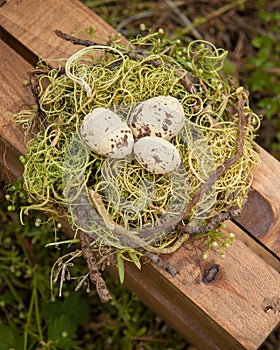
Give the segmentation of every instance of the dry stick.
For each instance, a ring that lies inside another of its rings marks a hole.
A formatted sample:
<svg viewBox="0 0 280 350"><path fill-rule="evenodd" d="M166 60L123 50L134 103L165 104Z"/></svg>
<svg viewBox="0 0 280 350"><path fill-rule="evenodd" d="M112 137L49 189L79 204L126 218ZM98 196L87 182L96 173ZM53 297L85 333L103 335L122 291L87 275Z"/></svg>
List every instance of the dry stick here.
<svg viewBox="0 0 280 350"><path fill-rule="evenodd" d="M118 224L112 219L105 206L103 202L102 197L98 192L88 189L88 195L91 202L95 207L102 218L104 225L112 232L121 237L120 240L123 245L129 247L143 247L147 251L154 253L167 254L173 252L179 248L188 238L188 234L181 236L172 247L155 247L151 245L143 240L134 232L129 230L122 226Z"/></svg>
<svg viewBox="0 0 280 350"><path fill-rule="evenodd" d="M235 0L237 1L233 1L212 12L206 16L201 18L199 18L196 20L189 26L185 28L184 34L186 34L193 31L195 28L207 22L208 22L214 18L216 18L229 11L235 7L240 6L241 6L248 0Z"/></svg>
<svg viewBox="0 0 280 350"><path fill-rule="evenodd" d="M188 93L193 94L197 92L191 80L197 80L190 72L182 71L178 69L175 69L175 73L180 77L180 81ZM65 40L70 42L75 45L80 45L88 47L89 46L95 46L100 45L95 42L90 40L86 40L74 37L59 30L54 30L55 34L61 38ZM147 53L140 49L133 49L129 50L119 49L120 52L128 57L133 60L140 60L148 57ZM159 59L151 59L150 62L153 66L158 67L162 66L163 62ZM114 50L111 51L109 47L103 51L116 55L118 53ZM165 67L173 67L169 64L165 63Z"/></svg>
<svg viewBox="0 0 280 350"><path fill-rule="evenodd" d="M211 218L207 224L202 226L196 226L184 225L181 223L178 224L176 228L180 234L185 234L187 233L193 235L198 235L207 233L214 230L214 229L218 227L219 224L227 220L229 220L238 215L242 212L241 211L237 206L234 206L231 208L226 212L221 213Z"/></svg>
<svg viewBox="0 0 280 350"><path fill-rule="evenodd" d="M187 27L192 27L193 25L193 24L189 19L176 5L173 1L169 0L164 0L167 5L174 13L180 20L183 25ZM197 29L193 28L191 31L191 32L196 39L199 40L203 39L202 35L201 35Z"/></svg>
<svg viewBox="0 0 280 350"><path fill-rule="evenodd" d="M117 32L121 32L122 29L129 24L133 22L141 19L148 18L153 16L153 12L152 11L148 11L146 12L142 12L127 18L120 22L115 28Z"/></svg>
<svg viewBox="0 0 280 350"><path fill-rule="evenodd" d="M80 235L81 247L83 254L84 257L87 263L89 270L90 279L95 286L96 286L96 290L100 298L101 302L105 303L112 299L112 298L106 286L106 284L102 277L100 272L99 269L96 258L90 247L90 237L83 232L81 232Z"/></svg>

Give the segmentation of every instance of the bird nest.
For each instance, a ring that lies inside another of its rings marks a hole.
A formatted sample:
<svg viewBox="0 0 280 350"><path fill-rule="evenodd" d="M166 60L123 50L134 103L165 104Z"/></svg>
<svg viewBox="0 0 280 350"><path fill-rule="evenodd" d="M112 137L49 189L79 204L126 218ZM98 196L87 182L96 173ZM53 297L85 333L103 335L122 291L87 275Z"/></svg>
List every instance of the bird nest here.
<svg viewBox="0 0 280 350"><path fill-rule="evenodd" d="M186 47L175 41L171 41L161 33L155 33L135 39L126 48L117 39L109 46L102 46L92 42L81 40L57 31L62 38L86 46L68 59L65 65L55 68L44 66L31 73L31 81L38 103L38 112L21 111L15 118L16 122L23 124L28 133L39 120L39 130L28 143L24 171L24 186L32 203L21 210L26 214L31 210L42 210L55 216L67 212L67 216L73 227L82 231L100 245L112 246L121 250L159 252L175 250L189 234L208 234L221 222L238 212L246 200L252 180L252 171L260 161L254 149L253 141L261 119L250 109L247 91L223 75L222 70L227 53L206 41L193 41ZM185 124L181 132L170 141L178 150L181 160L181 167L167 174L155 174L142 167L134 158L110 159L88 149L81 139L79 131L84 117L95 108L106 108L117 113L126 122L132 109L141 102L157 96L173 96L184 106Z"/></svg>

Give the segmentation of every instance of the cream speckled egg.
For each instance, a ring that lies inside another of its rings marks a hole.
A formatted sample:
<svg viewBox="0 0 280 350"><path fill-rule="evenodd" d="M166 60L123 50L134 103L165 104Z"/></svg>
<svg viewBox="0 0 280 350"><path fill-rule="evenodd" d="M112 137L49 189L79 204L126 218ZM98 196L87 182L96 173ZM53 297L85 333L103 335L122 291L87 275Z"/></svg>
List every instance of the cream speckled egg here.
<svg viewBox="0 0 280 350"><path fill-rule="evenodd" d="M171 96L158 96L139 103L135 109L131 114L128 121L128 124L134 135L134 137L138 139L147 136L155 136L163 138L167 140L171 140L171 138L177 135L183 127L185 122L185 119L183 107L177 99Z"/></svg>
<svg viewBox="0 0 280 350"><path fill-rule="evenodd" d="M80 134L85 144L92 150L101 155L113 158L122 158L131 153L133 149L134 141L132 132L126 123L115 113L108 109L102 108L96 108L87 115L85 117L80 128Z"/></svg>
<svg viewBox="0 0 280 350"><path fill-rule="evenodd" d="M178 151L174 145L167 141L161 138L152 136L151 137L147 136L139 139L134 146L134 152L135 158L139 164L149 171L158 174L163 174L168 173L176 169L180 166L181 162L180 156Z"/></svg>

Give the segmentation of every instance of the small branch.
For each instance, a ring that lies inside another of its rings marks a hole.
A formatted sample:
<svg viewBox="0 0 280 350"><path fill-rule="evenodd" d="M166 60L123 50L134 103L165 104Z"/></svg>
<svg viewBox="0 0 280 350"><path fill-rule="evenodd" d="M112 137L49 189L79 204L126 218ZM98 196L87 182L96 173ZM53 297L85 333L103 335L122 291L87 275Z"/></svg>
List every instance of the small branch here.
<svg viewBox="0 0 280 350"><path fill-rule="evenodd" d="M103 279L99 270L96 258L93 253L90 246L90 237L84 233L82 231L80 234L81 248L89 269L89 273L91 282L96 285L96 290L100 298L101 302L105 303L112 299L112 298L108 290L105 282Z"/></svg>
<svg viewBox="0 0 280 350"><path fill-rule="evenodd" d="M118 32L122 32L120 31L129 24L133 22L141 19L148 18L153 16L153 12L149 11L145 12L138 13L135 15L125 19L118 24L116 28L117 33Z"/></svg>
<svg viewBox="0 0 280 350"><path fill-rule="evenodd" d="M192 27L191 32L195 39L200 40L204 38L202 36L197 29L193 28L193 24L189 19L189 18L184 15L182 11L180 11L180 10L172 0L164 0L164 1L167 5L174 13L180 20L183 25L187 27Z"/></svg>
<svg viewBox="0 0 280 350"><path fill-rule="evenodd" d="M194 29L207 22L222 15L224 13L229 11L234 8L238 6L242 6L247 0L235 0L237 1L233 1L210 13L206 16L202 18L197 18L192 24L185 28L184 34L185 33L186 34L190 32L193 32Z"/></svg>
<svg viewBox="0 0 280 350"><path fill-rule="evenodd" d="M175 266L171 265L163 260L157 255L148 251L147 252L144 248L138 247L139 248L135 249L145 256L158 267L163 270L167 272L173 277L175 277L175 276L178 272Z"/></svg>
<svg viewBox="0 0 280 350"><path fill-rule="evenodd" d="M226 212L221 213L211 218L209 222L205 225L201 226L196 226L184 225L182 222L177 225L177 229L179 233L197 235L207 233L214 230L219 224L227 220L229 220L236 216L240 214L240 209L236 206L234 206Z"/></svg>
<svg viewBox="0 0 280 350"><path fill-rule="evenodd" d="M55 34L62 39L70 42L74 45L88 46L92 46L99 45L99 44L90 40L81 39L74 37L59 30L54 30Z"/></svg>

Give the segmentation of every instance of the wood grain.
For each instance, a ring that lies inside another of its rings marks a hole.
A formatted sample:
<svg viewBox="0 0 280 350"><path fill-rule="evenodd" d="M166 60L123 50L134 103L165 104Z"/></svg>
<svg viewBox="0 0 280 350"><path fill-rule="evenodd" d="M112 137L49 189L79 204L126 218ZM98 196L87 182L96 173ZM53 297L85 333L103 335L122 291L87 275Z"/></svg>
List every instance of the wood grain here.
<svg viewBox="0 0 280 350"><path fill-rule="evenodd" d="M213 256L211 261L201 261L193 247L190 243L181 248L174 254L166 256L165 260L174 265L179 270L179 274L172 279L164 272L149 264L143 266L142 271L137 270L132 264L126 266L127 277L126 286L137 294L147 305L153 309L173 327L193 341L199 349L229 349L257 349L263 341L263 332L266 328L275 327L279 320L264 312L262 305L263 300L266 296L273 297L280 289L279 274L256 255L240 240L235 240L232 248L227 251L226 259L222 259L218 256ZM202 271L213 264L219 264L220 271L215 281L207 284L202 283ZM144 282L142 277L143 273L145 277ZM171 281L167 285L166 280Z"/></svg>
<svg viewBox="0 0 280 350"><path fill-rule="evenodd" d="M4 169L3 174L7 179L8 175L7 170L15 177L20 177L22 173L22 167L18 159L19 155L25 153L24 130L16 127L11 120L13 115L23 109L30 109L33 101L33 97L29 88L24 85L24 81L28 78L28 73L32 68L25 60L14 52L10 47L0 40L0 79L1 83L0 96L0 163ZM7 165L9 169L4 168Z"/></svg>
<svg viewBox="0 0 280 350"><path fill-rule="evenodd" d="M261 166L256 169L254 173L253 187L253 191L240 217L236 219L236 221L272 252L280 258L280 162L259 146L256 146L261 159Z"/></svg>
<svg viewBox="0 0 280 350"><path fill-rule="evenodd" d="M31 50L34 54L42 59L51 59L66 58L72 53L76 52L81 47L77 46L75 47L70 43L62 40L55 35L54 30L57 29L70 34L76 31L82 31L92 26L96 27L94 40L104 45L110 36L117 33L109 25L87 8L81 4L78 0L67 1L59 0L50 0L46 1L40 0L27 0L29 1L8 0L0 9L0 25L9 33L20 41L23 45Z"/></svg>
<svg viewBox="0 0 280 350"><path fill-rule="evenodd" d="M258 244L243 231L231 222L228 230L236 233L238 237L223 260L214 254L207 262L201 260L200 247L194 246L190 242L175 253L164 258L176 267L180 273L174 278L150 263L144 264L142 271L138 270L131 264L126 264L126 285L141 297L143 301L200 349L256 349L280 321L280 314L266 314L262 308L263 298L276 296L280 289L280 274L270 266L268 256L272 256L268 250L264 259L252 251L251 247L259 251ZM101 20L77 1L37 1L33 0L13 1L7 2L0 10L0 24L32 52L41 57L58 57L57 52L63 57L70 55L79 48L66 43L62 43L60 39L52 36L53 29L58 28L67 32L83 29L94 23L98 28L99 35L104 39L113 31L110 27ZM23 133L10 122L11 112L16 112L33 102L30 92L22 83L26 78L31 66L1 42L0 70L1 106L1 135L12 154L24 153ZM280 185L275 178L279 169L279 163L271 157L262 152L262 166L255 172L254 189L258 194L248 202L255 206L264 201L259 214L266 212L265 218L269 223L263 224L257 234L261 242L267 240L270 249L277 251L277 235L275 236L279 222L279 194ZM202 283L202 272L214 263L220 266L219 273L216 280L207 284ZM252 210L243 224L253 230L258 222L252 223L248 218L254 219ZM8 166L13 165L14 159L7 158ZM242 235L247 237L246 245L242 240ZM45 17L42 23L36 19ZM112 265L110 272L114 273L115 269ZM21 16L14 13L20 10ZM72 236L72 230L67 233Z"/></svg>

